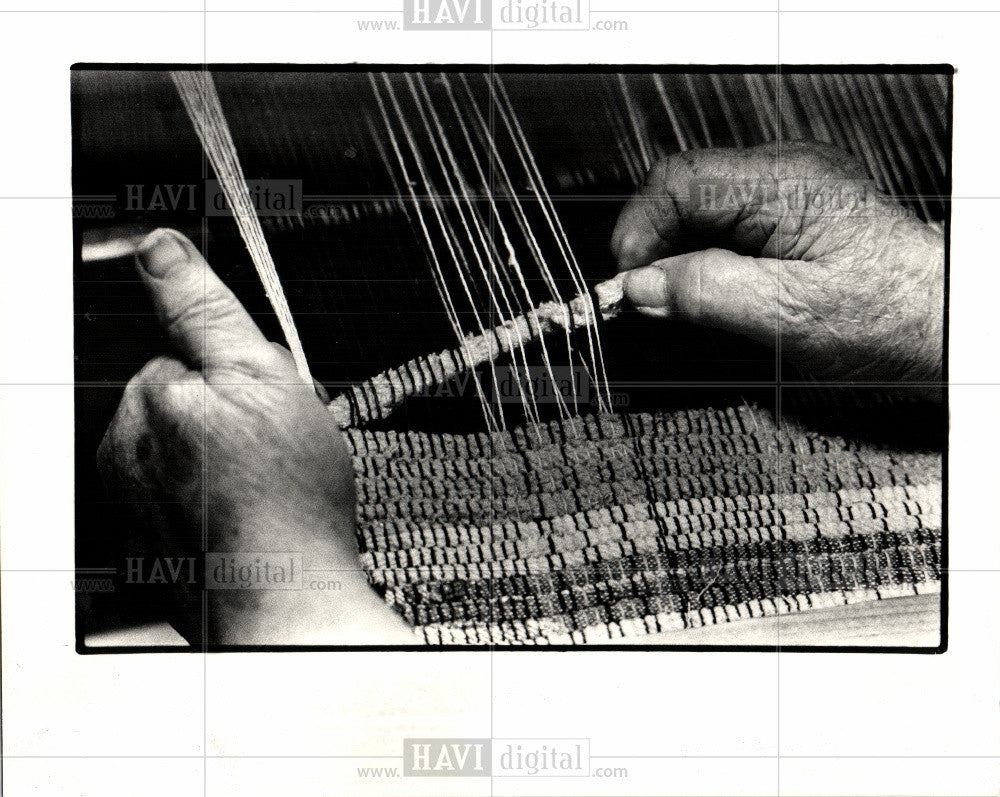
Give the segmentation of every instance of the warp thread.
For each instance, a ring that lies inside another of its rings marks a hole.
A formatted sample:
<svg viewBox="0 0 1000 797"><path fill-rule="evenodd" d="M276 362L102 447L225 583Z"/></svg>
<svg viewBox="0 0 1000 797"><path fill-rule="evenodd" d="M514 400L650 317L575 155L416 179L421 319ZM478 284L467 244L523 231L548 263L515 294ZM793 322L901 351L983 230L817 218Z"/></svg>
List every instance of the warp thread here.
<svg viewBox="0 0 1000 797"><path fill-rule="evenodd" d="M293 318L257 215L211 73L207 71L172 71L171 76L202 145L203 150L215 173L270 302L277 316L301 379L311 385L313 381Z"/></svg>

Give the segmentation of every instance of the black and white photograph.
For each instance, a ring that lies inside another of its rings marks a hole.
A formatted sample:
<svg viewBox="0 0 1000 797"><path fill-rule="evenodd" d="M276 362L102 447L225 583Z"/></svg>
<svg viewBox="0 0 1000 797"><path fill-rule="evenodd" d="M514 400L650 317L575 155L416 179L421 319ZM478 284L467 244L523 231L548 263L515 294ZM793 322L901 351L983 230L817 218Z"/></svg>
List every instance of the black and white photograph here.
<svg viewBox="0 0 1000 797"><path fill-rule="evenodd" d="M947 432L943 377L951 73L947 68L754 69L604 68L101 69L78 65L73 77L77 426L77 565L109 589L80 594L77 644L84 650L135 645L264 645L773 646L780 613L785 646L942 648L942 468Z"/></svg>
<svg viewBox="0 0 1000 797"><path fill-rule="evenodd" d="M0 14L0 466L0 794L61 797L996 797L1000 790L1000 540L994 504L1000 477L1000 399L996 64L1000 4L987 0L439 0L5 0Z"/></svg>

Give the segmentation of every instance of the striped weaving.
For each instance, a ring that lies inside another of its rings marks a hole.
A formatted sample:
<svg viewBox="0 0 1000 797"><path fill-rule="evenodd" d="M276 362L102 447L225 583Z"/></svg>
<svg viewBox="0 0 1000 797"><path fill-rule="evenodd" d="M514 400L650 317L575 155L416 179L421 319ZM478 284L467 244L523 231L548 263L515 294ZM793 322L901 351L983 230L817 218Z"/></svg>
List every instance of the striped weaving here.
<svg viewBox="0 0 1000 797"><path fill-rule="evenodd" d="M372 582L430 644L581 644L736 621L744 618L939 591L941 544L941 455L935 452L897 452L875 445L815 434L787 421L779 427L766 409L746 406L661 413L588 416L500 433L459 435L349 429L357 475L359 544Z"/></svg>

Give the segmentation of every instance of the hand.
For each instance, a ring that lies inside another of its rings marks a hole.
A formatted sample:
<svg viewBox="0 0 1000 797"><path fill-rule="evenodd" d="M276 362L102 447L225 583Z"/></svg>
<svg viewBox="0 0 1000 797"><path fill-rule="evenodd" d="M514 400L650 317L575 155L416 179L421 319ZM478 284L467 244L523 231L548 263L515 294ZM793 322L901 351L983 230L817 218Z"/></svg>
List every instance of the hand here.
<svg viewBox="0 0 1000 797"><path fill-rule="evenodd" d="M779 349L782 356L820 378L831 380L934 383L942 379L944 246L943 233L914 217L895 201L878 192L862 166L848 154L824 144L781 143L746 149L709 149L676 154L659 161L650 172L643 187L621 213L611 242L620 270L636 269L625 279L625 295L642 313L669 318L678 317L743 335ZM940 388L925 383L925 396L940 397Z"/></svg>
<svg viewBox="0 0 1000 797"><path fill-rule="evenodd" d="M312 387L299 378L288 350L267 341L245 309L208 266L191 242L173 230L156 230L139 246L138 269L179 357L158 356L132 379L98 452L98 464L106 482L144 514L134 544L144 557L194 558L200 572L208 552L215 553L203 571L208 582L221 552L253 559L256 552L287 552L302 555L304 589L290 590L250 588L220 589L178 582L170 587L170 612L173 623L189 641L238 644L304 642L353 644L413 640L404 622L371 590L360 567L354 532L355 494L351 461L343 436ZM313 580L339 582L339 589L309 589ZM264 560L287 565L287 558L275 553Z"/></svg>

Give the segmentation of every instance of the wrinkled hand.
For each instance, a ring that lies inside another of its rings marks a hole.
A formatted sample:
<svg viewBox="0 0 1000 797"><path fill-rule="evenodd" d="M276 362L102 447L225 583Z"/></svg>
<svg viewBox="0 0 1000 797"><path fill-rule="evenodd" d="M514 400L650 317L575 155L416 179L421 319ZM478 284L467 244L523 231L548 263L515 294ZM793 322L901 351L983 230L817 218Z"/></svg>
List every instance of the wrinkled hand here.
<svg viewBox="0 0 1000 797"><path fill-rule="evenodd" d="M337 590L205 589L202 584L177 583L170 587L169 610L173 624L192 643L281 643L286 642L357 643L411 639L404 623L369 588L358 561L354 529L355 495L351 462L344 438L312 387L299 378L288 350L267 341L238 300L210 269L191 242L173 230L157 230L141 244L137 258L140 273L179 357L161 356L151 361L130 382L97 456L104 480L141 513L132 547L146 557L193 558L201 569L207 552L290 552L302 555L307 586L312 577L341 585Z"/></svg>
<svg viewBox="0 0 1000 797"><path fill-rule="evenodd" d="M619 218L611 245L621 270L637 269L625 279L625 294L630 301L649 316L678 317L740 334L780 349L782 356L818 377L833 380L931 383L942 379L944 244L941 232L907 213L897 202L878 192L862 166L848 154L824 144L782 143L765 145L749 149L709 149L675 154L657 163ZM937 398L941 390L927 384L925 395Z"/></svg>

